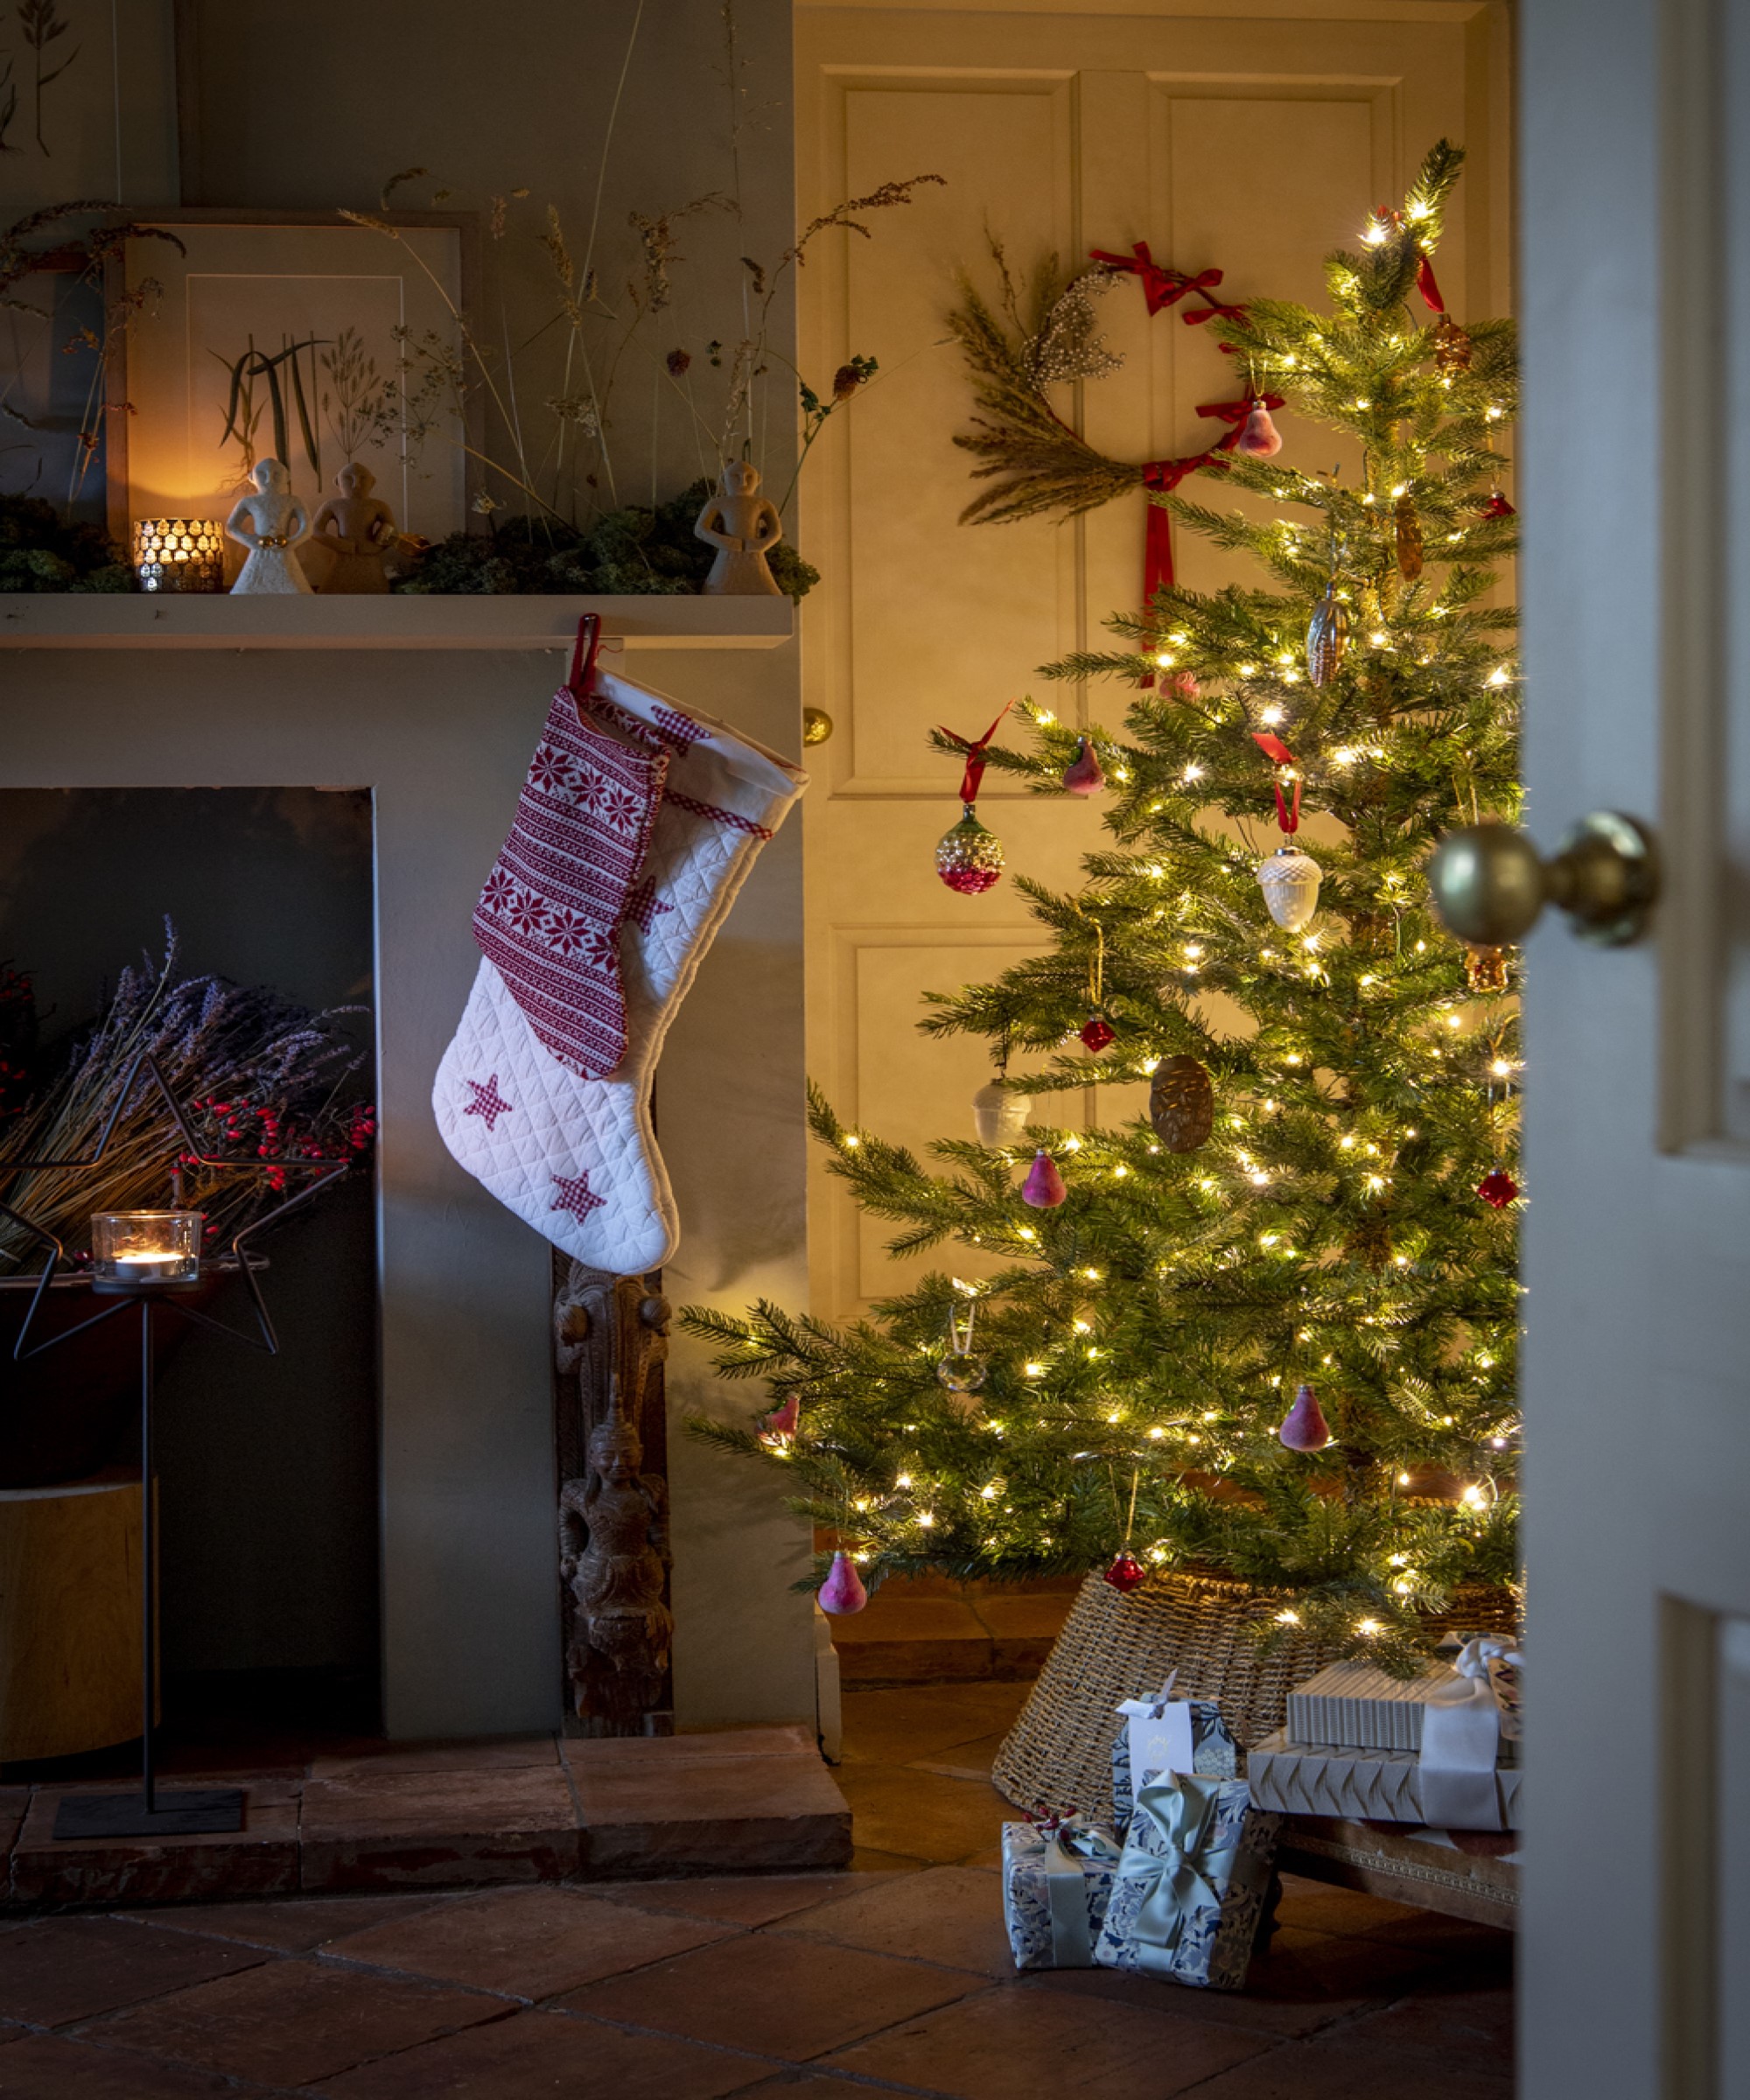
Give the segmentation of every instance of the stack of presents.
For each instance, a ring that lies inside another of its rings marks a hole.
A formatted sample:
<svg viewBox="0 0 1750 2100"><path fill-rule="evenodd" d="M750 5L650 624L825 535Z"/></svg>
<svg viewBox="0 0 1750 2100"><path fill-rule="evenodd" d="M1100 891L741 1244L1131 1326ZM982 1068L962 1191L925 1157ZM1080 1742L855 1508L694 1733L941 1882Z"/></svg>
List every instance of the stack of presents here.
<svg viewBox="0 0 1750 2100"><path fill-rule="evenodd" d="M1405 1683L1359 1662L1333 1664L1289 1695L1286 1726L1242 1754L1214 1701L1174 1697L1172 1680L1157 1695L1124 1701L1112 1748L1112 1820L1105 1824L1068 1810L1004 1826L1004 1915L1018 1969L1111 1966L1200 1988L1239 1990L1271 1914L1278 1847L1299 1867L1307 1845L1340 1856L1348 1835L1382 1857L1461 1859L1467 1840L1510 1859L1519 1813L1520 1657L1504 1641L1475 1639ZM1439 1866L1404 1869L1438 1882Z"/></svg>

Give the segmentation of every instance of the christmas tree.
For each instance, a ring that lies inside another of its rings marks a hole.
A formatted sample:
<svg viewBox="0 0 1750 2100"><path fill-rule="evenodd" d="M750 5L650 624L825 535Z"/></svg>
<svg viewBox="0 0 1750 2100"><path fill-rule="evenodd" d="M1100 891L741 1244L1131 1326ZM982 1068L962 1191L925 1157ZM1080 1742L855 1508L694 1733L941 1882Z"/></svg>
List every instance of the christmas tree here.
<svg viewBox="0 0 1750 2100"><path fill-rule="evenodd" d="M1030 701L1031 749L992 748L989 763L1052 794L1103 774L1110 846L1088 857L1080 892L1061 895L1016 877L1051 945L994 983L934 999L924 1028L988 1037L998 1061L1045 1053L1046 1068L995 1082L1032 1115L1012 1144L941 1141L934 1170L812 1099L812 1127L865 1210L899 1223L895 1254L958 1243L998 1265L974 1284L937 1272L842 1330L762 1304L743 1320L694 1312L725 1376L767 1380L774 1411L750 1430L697 1426L787 1472L796 1506L850 1551L864 1580L928 1568L987 1577L1107 1567L1121 1586L1152 1567L1210 1567L1275 1592L1269 1616L1401 1668L1460 1581L1513 1579L1516 1502L1515 1016L1508 956L1462 948L1430 915L1424 864L1445 830L1516 810L1513 614L1497 601L1495 564L1515 546L1497 447L1516 401L1513 329L1502 320L1460 329L1446 316L1432 262L1462 155L1443 143L1430 154L1400 209L1370 218L1360 249L1327 258L1328 313L1261 299L1213 323L1254 396L1347 438L1345 470L1318 474L1282 467L1267 410L1251 413L1219 485L1251 499L1225 509L1167 498L1178 523L1253 560L1257 587L1160 591L1143 614L1110 622L1122 646L1052 664L1042 676L1121 688L1125 730L1077 735ZM1152 1080L1150 1115L1079 1134L1039 1113L1054 1093Z"/></svg>

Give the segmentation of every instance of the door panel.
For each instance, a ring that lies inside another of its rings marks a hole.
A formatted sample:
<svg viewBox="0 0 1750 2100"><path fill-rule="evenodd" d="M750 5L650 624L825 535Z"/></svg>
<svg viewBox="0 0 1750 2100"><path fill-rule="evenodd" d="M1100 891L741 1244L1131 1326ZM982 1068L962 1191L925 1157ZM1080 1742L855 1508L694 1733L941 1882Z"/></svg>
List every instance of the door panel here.
<svg viewBox="0 0 1750 2100"><path fill-rule="evenodd" d="M968 423L969 389L943 325L962 268L991 290L988 235L1003 240L1014 268L1147 239L1162 262L1225 270L1223 295L1322 298L1321 257L1398 188L1432 140L1444 132L1472 150L1462 202L1441 253L1441 284L1460 317L1508 308L1504 10L1493 0L1300 0L1268 16L1164 0L1146 10L798 5L798 188L803 220L894 178L938 172L948 186L869 220L873 237L818 243L800 278L802 368L816 385L854 353L879 358L882 377L820 439L802 489L798 539L824 574L803 607L805 698L834 718L833 738L810 754L816 781L806 808L811 1067L842 1115L920 1150L938 1136L970 1137L970 1095L987 1074L983 1044L917 1035L921 993L992 975L1040 944L1009 881L976 900L949 893L934 877L933 845L955 818L956 765L928 748L932 726L979 732L1007 697L1041 688L1032 667L1102 639L1101 621L1140 602L1144 511L1140 494L1078 521L964 528L956 520L977 486L951 438ZM1103 333L1125 366L1064 403L1094 444L1137 462L1200 450L1220 429L1194 411L1240 391L1230 361L1172 311L1150 319L1134 286L1119 286L1101 304ZM895 1265L817 1161L810 1236L814 1308L824 1316L856 1314L923 1264ZM1098 806L1033 798L990 779L980 808L1018 871L1065 887L1103 836ZM1071 1124L1141 1111L1140 1084L1056 1099L1050 1114ZM1240 575L1239 562L1180 538L1180 573L1200 589ZM1122 691L1051 693L1061 719L1122 721ZM1334 463L1286 418L1284 464Z"/></svg>

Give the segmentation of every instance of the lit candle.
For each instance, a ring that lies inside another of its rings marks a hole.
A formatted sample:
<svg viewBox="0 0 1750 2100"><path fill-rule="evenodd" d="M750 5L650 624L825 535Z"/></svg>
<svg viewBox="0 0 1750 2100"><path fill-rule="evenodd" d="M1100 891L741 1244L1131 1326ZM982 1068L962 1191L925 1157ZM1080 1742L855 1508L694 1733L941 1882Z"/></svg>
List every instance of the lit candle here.
<svg viewBox="0 0 1750 2100"><path fill-rule="evenodd" d="M202 1213L178 1209L94 1214L91 1220L93 1288L108 1291L186 1287L199 1281L200 1236L204 1220Z"/></svg>

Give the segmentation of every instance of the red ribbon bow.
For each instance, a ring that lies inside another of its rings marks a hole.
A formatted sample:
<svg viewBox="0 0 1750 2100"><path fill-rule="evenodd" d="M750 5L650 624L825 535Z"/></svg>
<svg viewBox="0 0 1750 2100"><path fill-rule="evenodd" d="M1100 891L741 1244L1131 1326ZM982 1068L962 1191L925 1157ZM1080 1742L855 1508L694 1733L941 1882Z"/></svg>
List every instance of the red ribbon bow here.
<svg viewBox="0 0 1750 2100"><path fill-rule="evenodd" d="M1142 284L1147 311L1151 316L1174 304L1193 290L1207 298L1210 289L1222 282L1222 270L1210 268L1194 276L1153 262L1147 242L1134 242L1130 257L1100 250L1090 251L1090 259L1115 272L1137 275ZM1205 318L1203 313L1185 315L1186 321ZM1221 303L1211 301L1208 311L1214 311Z"/></svg>
<svg viewBox="0 0 1750 2100"><path fill-rule="evenodd" d="M970 805L976 801L984 772L988 748L1003 720L1014 704L1012 700L1005 704L983 736L972 742L943 726L939 732L968 754L960 788L962 804Z"/></svg>
<svg viewBox="0 0 1750 2100"><path fill-rule="evenodd" d="M1279 826L1284 835L1291 836L1298 829L1301 796L1301 783L1298 776L1293 780L1292 802L1284 797L1279 774L1274 784L1274 792ZM1279 768L1292 767L1296 762L1292 752L1282 740L1270 732L1253 732L1253 739L1268 758Z"/></svg>

